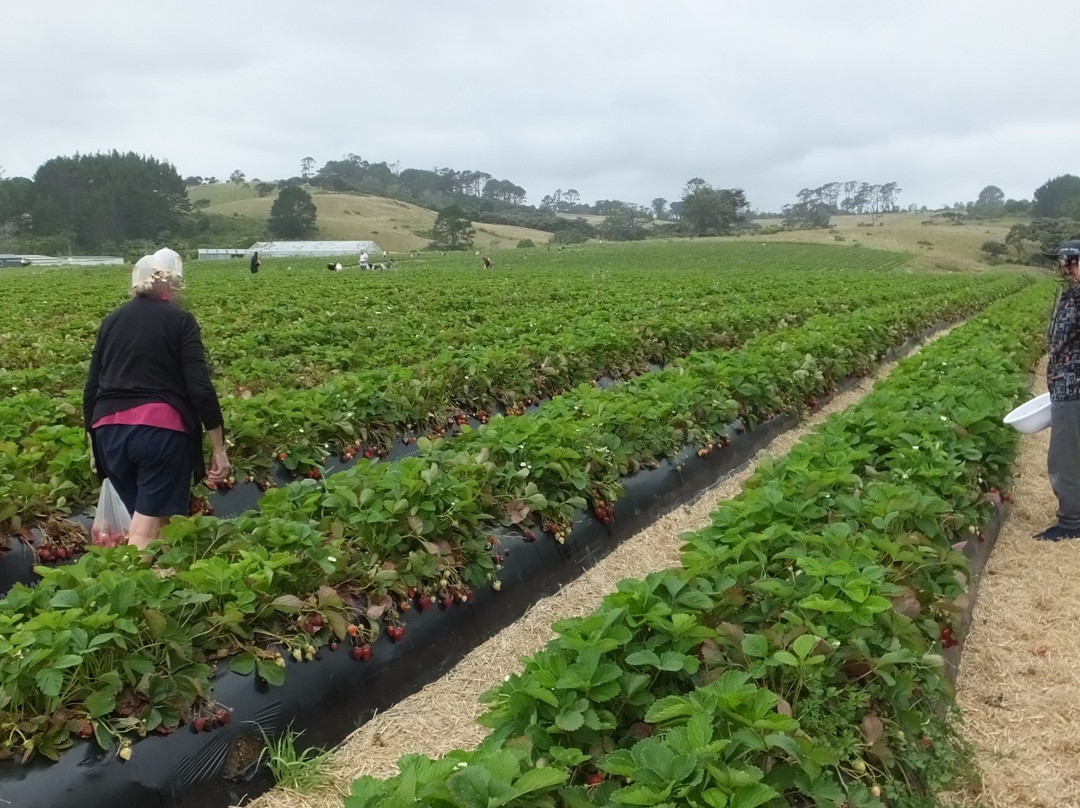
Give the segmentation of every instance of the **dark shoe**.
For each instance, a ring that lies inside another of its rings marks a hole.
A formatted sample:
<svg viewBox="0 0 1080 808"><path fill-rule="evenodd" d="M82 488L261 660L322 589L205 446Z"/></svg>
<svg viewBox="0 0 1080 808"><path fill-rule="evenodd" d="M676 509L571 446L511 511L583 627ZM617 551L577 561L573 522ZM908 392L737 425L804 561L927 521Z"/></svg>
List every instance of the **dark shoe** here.
<svg viewBox="0 0 1080 808"><path fill-rule="evenodd" d="M1080 529L1070 529L1064 528L1058 525L1055 525L1033 536L1036 540L1049 541L1057 541L1080 538Z"/></svg>

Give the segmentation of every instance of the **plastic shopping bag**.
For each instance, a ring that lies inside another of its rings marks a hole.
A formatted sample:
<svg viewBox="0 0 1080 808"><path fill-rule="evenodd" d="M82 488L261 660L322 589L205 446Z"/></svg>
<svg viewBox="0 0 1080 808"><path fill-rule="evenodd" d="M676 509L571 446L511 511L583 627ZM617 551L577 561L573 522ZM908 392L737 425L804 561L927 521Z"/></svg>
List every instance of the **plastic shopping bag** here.
<svg viewBox="0 0 1080 808"><path fill-rule="evenodd" d="M126 543L131 523L131 516L122 500L110 481L106 479L103 483L91 532L92 543L98 546L115 547Z"/></svg>

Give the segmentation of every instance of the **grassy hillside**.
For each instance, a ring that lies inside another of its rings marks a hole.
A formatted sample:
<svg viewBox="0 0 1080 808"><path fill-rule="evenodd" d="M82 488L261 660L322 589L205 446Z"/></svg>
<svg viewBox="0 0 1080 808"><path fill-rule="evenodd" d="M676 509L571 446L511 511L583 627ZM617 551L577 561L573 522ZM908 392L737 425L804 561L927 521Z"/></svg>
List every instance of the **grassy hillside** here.
<svg viewBox="0 0 1080 808"><path fill-rule="evenodd" d="M428 234L436 218L434 211L388 198L363 195L316 192L311 195L318 212L319 237L327 239L356 240L372 239L384 249L394 252L424 249L430 241ZM244 217L265 222L276 195L259 198L252 188L230 183L222 183L211 186L200 186L188 189L191 202L206 198L211 204L201 210L219 215ZM549 240L550 233L533 229L475 222L475 245L481 250L516 246L520 239L530 239L539 244Z"/></svg>
<svg viewBox="0 0 1080 808"><path fill-rule="evenodd" d="M1003 242L1009 229L1021 219L1002 219L953 225L942 219L934 219L927 213L902 213L880 216L878 225L870 227L870 216L845 215L832 217L831 222L836 228L828 230L794 231L764 236L760 235L746 237L763 241L830 243L841 242L881 249L911 252L916 256L915 267L931 269L962 270L985 269L987 265L980 250L983 243L990 240ZM757 221L763 226L780 225L780 219ZM935 221L933 225L923 224L924 221Z"/></svg>

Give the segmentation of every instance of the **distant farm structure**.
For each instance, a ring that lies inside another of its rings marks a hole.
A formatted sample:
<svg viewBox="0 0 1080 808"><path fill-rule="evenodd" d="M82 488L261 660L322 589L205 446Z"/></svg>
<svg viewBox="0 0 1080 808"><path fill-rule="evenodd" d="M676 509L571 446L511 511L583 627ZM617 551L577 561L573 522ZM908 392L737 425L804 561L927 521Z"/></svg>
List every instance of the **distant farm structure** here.
<svg viewBox="0 0 1080 808"><path fill-rule="evenodd" d="M122 265L126 263L123 257L119 256L53 256L33 254L24 254L16 256L20 261L21 265L44 266L70 266L75 267L108 266Z"/></svg>
<svg viewBox="0 0 1080 808"><path fill-rule="evenodd" d="M197 254L198 260L203 261L215 261L239 259L244 258L247 252L244 248L211 248L207 249L199 248Z"/></svg>
<svg viewBox="0 0 1080 808"><path fill-rule="evenodd" d="M374 242L369 240L362 241L273 241L257 242L243 253L249 258L255 251L263 258L308 257L331 257L364 253L371 255L382 254L386 252Z"/></svg>

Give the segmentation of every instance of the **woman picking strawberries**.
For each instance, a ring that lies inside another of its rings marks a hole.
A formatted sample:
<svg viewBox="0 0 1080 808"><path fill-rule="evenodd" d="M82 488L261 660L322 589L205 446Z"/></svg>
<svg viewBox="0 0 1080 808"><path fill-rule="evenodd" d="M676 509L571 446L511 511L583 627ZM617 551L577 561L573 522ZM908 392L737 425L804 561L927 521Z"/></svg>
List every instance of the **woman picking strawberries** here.
<svg viewBox="0 0 1080 808"><path fill-rule="evenodd" d="M223 435L223 419L218 398L209 376L199 325L194 316L179 305L176 298L184 283L181 256L167 248L138 260L132 274L132 299L106 317L99 330L84 391L84 418L91 438L91 465L102 479L108 478L132 515L129 543L145 550L173 515L188 513L192 478L223 482L230 470ZM202 454L202 429L209 433L214 448L208 472Z"/></svg>

